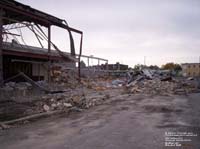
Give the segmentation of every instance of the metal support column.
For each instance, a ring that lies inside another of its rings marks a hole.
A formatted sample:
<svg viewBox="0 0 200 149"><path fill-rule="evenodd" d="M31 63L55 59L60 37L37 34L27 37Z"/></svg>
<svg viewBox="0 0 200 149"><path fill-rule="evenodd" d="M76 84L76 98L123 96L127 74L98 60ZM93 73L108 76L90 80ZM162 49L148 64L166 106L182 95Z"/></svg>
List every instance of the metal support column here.
<svg viewBox="0 0 200 149"><path fill-rule="evenodd" d="M41 64L39 62L38 67L38 80L40 81L41 80L40 77L40 66Z"/></svg>
<svg viewBox="0 0 200 149"><path fill-rule="evenodd" d="M2 15L3 17L3 12L4 11L0 10L0 87L3 86L3 54L2 50L3 38L2 34L3 32L2 33L3 27L3 20Z"/></svg>
<svg viewBox="0 0 200 149"><path fill-rule="evenodd" d="M51 83L51 61L50 57L51 49L51 28L49 24L48 31L48 83Z"/></svg>
<svg viewBox="0 0 200 149"><path fill-rule="evenodd" d="M98 70L100 70L100 59L98 59Z"/></svg>
<svg viewBox="0 0 200 149"><path fill-rule="evenodd" d="M108 61L106 61L106 70L110 69L109 68L108 65Z"/></svg>
<svg viewBox="0 0 200 149"><path fill-rule="evenodd" d="M81 79L81 70L80 63L82 52L82 46L83 34L81 34L80 47L79 57L78 64L78 70L79 82Z"/></svg>
<svg viewBox="0 0 200 149"><path fill-rule="evenodd" d="M88 66L89 68L89 56L87 59Z"/></svg>
<svg viewBox="0 0 200 149"><path fill-rule="evenodd" d="M100 64L100 59L98 59L98 67Z"/></svg>

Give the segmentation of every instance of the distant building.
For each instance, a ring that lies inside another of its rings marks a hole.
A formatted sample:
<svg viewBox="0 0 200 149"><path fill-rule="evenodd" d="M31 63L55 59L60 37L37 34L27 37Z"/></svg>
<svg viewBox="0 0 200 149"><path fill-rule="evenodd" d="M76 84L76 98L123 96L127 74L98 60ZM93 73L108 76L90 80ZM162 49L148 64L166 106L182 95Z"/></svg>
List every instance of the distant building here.
<svg viewBox="0 0 200 149"><path fill-rule="evenodd" d="M187 76L194 77L200 76L200 64L198 63L185 63L181 65L183 74L183 76Z"/></svg>
<svg viewBox="0 0 200 149"><path fill-rule="evenodd" d="M121 63L118 63L114 64L105 64L100 66L104 69L113 70L128 70L128 65L120 64Z"/></svg>
<svg viewBox="0 0 200 149"><path fill-rule="evenodd" d="M110 64L106 63L107 64L95 65L91 66L91 68L94 68L98 70L98 69L103 70L118 71L128 70L129 66L128 68L128 65L126 65L118 63L114 64Z"/></svg>
<svg viewBox="0 0 200 149"><path fill-rule="evenodd" d="M22 72L35 81L42 80L48 80L48 58L50 59L51 63L58 62L62 62L63 60L62 58L57 51L51 49L50 58L48 56L48 49L41 48L18 44L9 43L3 42L2 52L3 62L3 76L5 80L17 75L20 72ZM76 68L76 64L75 62L71 60L71 56L70 53L65 52L66 57L64 61L66 66L72 67ZM17 81L22 81L20 80L14 80Z"/></svg>

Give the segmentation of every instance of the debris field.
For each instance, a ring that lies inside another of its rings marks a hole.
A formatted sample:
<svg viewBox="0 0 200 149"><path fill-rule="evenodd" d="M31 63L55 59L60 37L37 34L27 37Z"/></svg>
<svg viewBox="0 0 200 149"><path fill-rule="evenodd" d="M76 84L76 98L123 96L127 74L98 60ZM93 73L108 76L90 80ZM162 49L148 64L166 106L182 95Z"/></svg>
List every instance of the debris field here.
<svg viewBox="0 0 200 149"><path fill-rule="evenodd" d="M194 78L173 77L169 74L150 74L150 70L147 70L137 73L128 72L126 77L107 77L88 79L90 78L82 78L79 83L78 78L66 77L62 75L71 76L65 72L58 74L55 78L55 84L51 85L43 81L35 82L39 87L31 83L33 82L18 82L20 83L10 82L6 83L4 87L0 90L4 92L4 100L1 101L0 106L0 118L3 128L7 128L3 124L10 124L18 122L22 123L27 122L32 119L33 114L35 119L42 116L47 114L53 112L53 114L59 112L65 113L76 112L82 112L82 111L97 105L104 104L108 103L110 100L118 96L125 95L137 95L139 94L151 96L162 96L185 95L199 92L199 86L198 81ZM47 90L55 90L50 92L44 92ZM41 90L41 88L45 88L46 90ZM70 74L74 72L69 71Z"/></svg>

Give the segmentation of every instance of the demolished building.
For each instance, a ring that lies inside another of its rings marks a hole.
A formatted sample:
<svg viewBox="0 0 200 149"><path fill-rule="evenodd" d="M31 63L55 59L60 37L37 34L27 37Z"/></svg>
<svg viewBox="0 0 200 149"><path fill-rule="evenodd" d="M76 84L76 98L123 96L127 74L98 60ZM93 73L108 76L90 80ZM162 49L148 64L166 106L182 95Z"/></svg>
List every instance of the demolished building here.
<svg viewBox="0 0 200 149"><path fill-rule="evenodd" d="M16 75L20 72L22 72L35 81L46 80L48 80L48 53L47 55L48 49L32 47L31 46L27 46L16 44L7 43L3 43L3 55L2 53L3 59L3 76L4 80L11 78ZM51 63L54 62L60 62L62 58L61 57L56 51L51 51L50 55L51 59ZM75 62L73 61L69 58L67 62L67 60L65 60L65 65L72 67L75 67ZM67 54L70 58L70 53L64 53ZM20 81L20 77L19 79L18 77L16 81Z"/></svg>
<svg viewBox="0 0 200 149"><path fill-rule="evenodd" d="M182 69L183 76L192 77L199 77L200 75L200 63L184 63L181 65Z"/></svg>
<svg viewBox="0 0 200 149"><path fill-rule="evenodd" d="M15 1L13 0L2 0L0 3L0 64L0 84L2 85L5 80L13 77L18 74L16 73L23 72L33 80L46 79L50 81L50 73L51 65L53 61L63 60L74 64L74 66L77 61L79 65L79 74L80 72L80 59L82 51L82 44L83 32L79 30L69 27L66 21L62 19L56 17L35 9L31 7ZM38 40L42 47L43 48L37 48L29 46L25 46L20 44L18 44L14 41L11 43L5 43L4 39L3 37L7 35L18 36L15 34L10 32L9 29L4 28L4 26L12 24L14 28L29 28L34 34ZM56 26L61 28L65 30L69 34L70 42L70 53L65 53L60 50L51 40L51 26ZM80 48L79 52L75 52L74 39L73 41L72 31L81 35L80 44ZM48 48L44 49L40 41L41 38L45 39L48 44ZM46 27L48 31L47 36L42 29L42 27ZM53 51L52 49L56 49Z"/></svg>

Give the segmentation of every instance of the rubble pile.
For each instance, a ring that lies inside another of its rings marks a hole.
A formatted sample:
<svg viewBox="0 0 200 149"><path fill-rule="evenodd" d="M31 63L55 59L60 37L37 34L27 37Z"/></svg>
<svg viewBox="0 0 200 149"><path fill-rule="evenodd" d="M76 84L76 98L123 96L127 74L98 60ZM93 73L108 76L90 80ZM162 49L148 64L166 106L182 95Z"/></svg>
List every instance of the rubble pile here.
<svg viewBox="0 0 200 149"><path fill-rule="evenodd" d="M4 101L5 100L13 100L18 102L27 101L31 101L36 98L41 96L41 94L45 94L45 92L50 92L50 90L49 90L51 87L47 82L43 81L39 81L35 82L34 81L30 82L11 82L5 83L5 85L1 88L0 89L1 94L0 95L0 100Z"/></svg>
<svg viewBox="0 0 200 149"><path fill-rule="evenodd" d="M113 77L97 78L81 78L81 82L79 82L76 74L75 69L69 69L61 67L55 67L53 73L53 82L50 84L44 81L33 82L35 81L23 82L18 83L12 82L6 83L4 87L0 89L7 92L11 100L16 102L16 104L12 103L12 107L16 108L14 112L10 114L10 119L15 117L16 118L26 116L41 114L47 114L49 113L75 111L80 112L84 109L87 109L91 107L105 103L109 103L112 99L116 101L116 97L124 93L127 95L134 94L162 95L167 96L175 94L185 95L186 94L195 92L199 92L200 84L195 78L185 78L181 77L179 78L171 75L169 71L153 71L147 69L135 72L128 72L127 78L123 77L117 78ZM162 106L164 107L151 106L147 106L143 108L148 111L164 112L173 111L168 107ZM1 102L0 107L0 113L1 111L1 104L3 108L5 106ZM33 88L37 88L37 92L33 92ZM13 94L16 90L21 94ZM1 98L6 100L8 96ZM28 96L22 96L26 94ZM17 95L20 98L16 98ZM35 94L36 96L32 96ZM124 97L120 99L124 99Z"/></svg>
<svg viewBox="0 0 200 149"><path fill-rule="evenodd" d="M198 86L195 80L180 79L175 77L172 77L169 73L165 74L157 74L150 72L146 71L143 71L143 73L139 73L132 75L132 77L129 76L129 82L126 86L126 92L131 93L140 93L154 95L161 95L180 94L185 94L199 91Z"/></svg>
<svg viewBox="0 0 200 149"><path fill-rule="evenodd" d="M17 83L13 82L9 82L7 83L1 88L0 89L1 94L0 95L0 99L1 101L8 100L8 99L12 100L18 97L20 98L23 97L27 96L32 93L33 86L30 83L26 82L21 82Z"/></svg>
<svg viewBox="0 0 200 149"><path fill-rule="evenodd" d="M26 82L21 82L17 83L13 82L10 82L6 83L4 87L1 89L5 91L22 90L28 90L32 89L32 85L30 83Z"/></svg>
<svg viewBox="0 0 200 149"><path fill-rule="evenodd" d="M77 73L75 69L69 69L67 68L63 65L55 65L57 66L53 66L52 70L52 74L53 82L57 85L69 88L74 88L79 85Z"/></svg>
<svg viewBox="0 0 200 149"><path fill-rule="evenodd" d="M119 83L121 87L122 86L121 83L122 82L124 81L118 79L116 80L111 79L113 78L99 78L97 79L81 79L81 84L86 87L86 88L95 90L96 91L102 91L106 90L111 89L118 86ZM117 82L119 81L120 83ZM115 83L116 82L118 83Z"/></svg>
<svg viewBox="0 0 200 149"><path fill-rule="evenodd" d="M45 112L57 110L67 110L71 109L73 110L80 111L83 109L87 109L93 106L95 106L101 104L107 99L109 98L109 95L88 95L90 96L82 95L71 95L67 93L60 93L58 94L49 94L45 96L43 96L41 100L35 102L34 104L38 112Z"/></svg>

